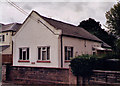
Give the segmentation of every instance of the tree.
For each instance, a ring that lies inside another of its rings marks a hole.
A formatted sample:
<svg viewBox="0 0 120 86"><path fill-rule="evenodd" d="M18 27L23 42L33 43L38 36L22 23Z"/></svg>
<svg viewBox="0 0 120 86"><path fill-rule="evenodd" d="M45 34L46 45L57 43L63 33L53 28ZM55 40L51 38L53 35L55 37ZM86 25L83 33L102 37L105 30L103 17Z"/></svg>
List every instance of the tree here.
<svg viewBox="0 0 120 86"><path fill-rule="evenodd" d="M78 27L82 27L83 28L89 32L97 37L109 45L113 48L115 48L115 45L116 37L111 33L106 32L105 30L101 28L101 26L100 22L96 22L94 19L90 18L87 20L85 20L81 22L80 23L78 26Z"/></svg>
<svg viewBox="0 0 120 86"><path fill-rule="evenodd" d="M119 2L113 6L109 11L107 11L105 15L106 15L106 26L109 30L110 32L114 34L117 38L116 42L115 43L116 47L116 51L119 55L120 51L120 2Z"/></svg>
<svg viewBox="0 0 120 86"><path fill-rule="evenodd" d="M101 24L100 23L95 21L94 19L90 18L88 20L84 20L81 22L80 23L78 26L78 27L82 27L83 28L89 32L93 34L97 33L95 32L101 29Z"/></svg>
<svg viewBox="0 0 120 86"><path fill-rule="evenodd" d="M111 32L120 37L120 2L119 2L113 6L109 11L107 11L105 15L106 15L106 18L107 22L106 20L107 27L110 31Z"/></svg>
<svg viewBox="0 0 120 86"><path fill-rule="evenodd" d="M116 50L119 56L120 56L120 40L119 38L116 42Z"/></svg>
<svg viewBox="0 0 120 86"><path fill-rule="evenodd" d="M80 82L79 81L79 76L83 77L82 78L82 85L85 85L85 81L86 77L88 80L93 73L93 71L95 60L96 59L89 55L81 55L83 56L79 56L71 60L70 65L72 72L77 78L77 85L79 86Z"/></svg>

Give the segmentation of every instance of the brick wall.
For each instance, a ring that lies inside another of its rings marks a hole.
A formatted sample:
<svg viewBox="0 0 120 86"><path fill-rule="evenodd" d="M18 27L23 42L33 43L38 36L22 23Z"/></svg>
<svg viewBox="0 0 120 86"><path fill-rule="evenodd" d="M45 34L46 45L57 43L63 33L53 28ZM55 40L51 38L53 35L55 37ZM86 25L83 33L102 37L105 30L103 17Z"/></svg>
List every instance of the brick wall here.
<svg viewBox="0 0 120 86"><path fill-rule="evenodd" d="M6 65L3 65L2 68L2 80L3 82L6 81Z"/></svg>
<svg viewBox="0 0 120 86"><path fill-rule="evenodd" d="M19 84L35 84L33 85L38 84L36 85L41 84L63 84L61 85L66 84L76 84L77 82L76 76L73 75L70 69L56 68L49 68L33 67L19 67L7 65L8 66L4 65L2 67L2 80L3 82L8 81L12 82L10 83ZM120 72L114 71L106 71L98 70L94 70L94 73L90 79L88 83L88 79L85 80L86 84L109 84L120 85ZM79 77L79 83L82 84L82 79L83 78Z"/></svg>
<svg viewBox="0 0 120 86"><path fill-rule="evenodd" d="M67 84L71 83L70 81L69 83L69 79L71 78L72 78L72 76L70 76L70 78L69 78L69 72L70 72L69 69L53 68L45 68L29 67L16 67L10 66L8 71L10 72L8 74L7 72L7 77L8 79L6 80L11 81L17 84ZM73 80L74 80L74 76L73 76ZM73 83L75 83L75 81L72 82Z"/></svg>

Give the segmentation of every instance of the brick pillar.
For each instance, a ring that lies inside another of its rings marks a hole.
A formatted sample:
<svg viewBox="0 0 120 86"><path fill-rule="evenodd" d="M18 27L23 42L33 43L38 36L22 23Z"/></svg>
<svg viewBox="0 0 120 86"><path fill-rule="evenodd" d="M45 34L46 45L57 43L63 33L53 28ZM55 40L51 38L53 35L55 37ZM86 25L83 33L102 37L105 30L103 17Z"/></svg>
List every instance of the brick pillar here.
<svg viewBox="0 0 120 86"><path fill-rule="evenodd" d="M69 84L74 85L72 84L77 84L77 77L72 74L71 69L70 67L69 70Z"/></svg>
<svg viewBox="0 0 120 86"><path fill-rule="evenodd" d="M2 65L2 82L6 81L6 65Z"/></svg>

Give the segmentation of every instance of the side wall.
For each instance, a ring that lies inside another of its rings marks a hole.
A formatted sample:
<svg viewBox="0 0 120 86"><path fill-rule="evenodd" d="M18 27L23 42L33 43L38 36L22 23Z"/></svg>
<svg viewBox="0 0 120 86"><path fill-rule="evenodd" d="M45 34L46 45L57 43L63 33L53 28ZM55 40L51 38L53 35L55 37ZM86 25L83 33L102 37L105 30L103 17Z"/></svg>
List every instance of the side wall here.
<svg viewBox="0 0 120 86"><path fill-rule="evenodd" d="M3 42L0 42L0 45L10 45L12 41L12 32L2 32L4 33L0 33L0 35L4 35L5 39Z"/></svg>
<svg viewBox="0 0 120 86"><path fill-rule="evenodd" d="M5 45L9 45L11 46L3 51L2 50L2 54L12 54L12 32L2 32L4 33L0 33L0 35L4 35L5 39L3 42L0 42L0 46Z"/></svg>
<svg viewBox="0 0 120 86"><path fill-rule="evenodd" d="M21 28L13 38L14 44L13 61L13 65L16 66L22 66L39 67L59 67L58 62L58 57L59 57L58 52L58 48L59 42L58 44L59 40L58 41L59 37L58 35L54 35L45 25L49 26L47 22L44 22L45 26L42 23L38 22L35 20L31 18L28 18L26 22L25 22ZM40 62L39 63L37 62L38 58L38 47L42 47L40 46L49 46L50 48L50 63ZM19 48L23 48L21 47L28 47L29 49L29 53L30 57L29 58L30 62L18 62L19 58ZM32 14L36 19L40 19L40 17L38 15L34 14ZM42 18L41 21L43 21ZM50 28L52 28L51 26Z"/></svg>
<svg viewBox="0 0 120 86"><path fill-rule="evenodd" d="M93 54L93 53L92 47L95 46L100 47L101 45L101 43L92 41L85 40L76 38L67 37L63 36L63 58L64 68L69 68L68 64L69 66L69 62L65 62L65 52L64 48L65 46L69 46L73 47L73 57L75 57L79 55L86 54Z"/></svg>

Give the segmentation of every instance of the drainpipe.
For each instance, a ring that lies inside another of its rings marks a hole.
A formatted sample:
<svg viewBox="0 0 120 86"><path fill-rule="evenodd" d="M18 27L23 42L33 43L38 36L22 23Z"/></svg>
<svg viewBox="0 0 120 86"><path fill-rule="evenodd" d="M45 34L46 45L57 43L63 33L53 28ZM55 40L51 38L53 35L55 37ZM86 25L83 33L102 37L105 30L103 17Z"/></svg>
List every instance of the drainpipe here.
<svg viewBox="0 0 120 86"><path fill-rule="evenodd" d="M12 56L13 54L13 39L12 41L12 45L11 43L12 49ZM13 32L14 34L13 30L12 33L11 37L13 37Z"/></svg>
<svg viewBox="0 0 120 86"><path fill-rule="evenodd" d="M63 68L63 43L62 34L61 37L61 68Z"/></svg>

